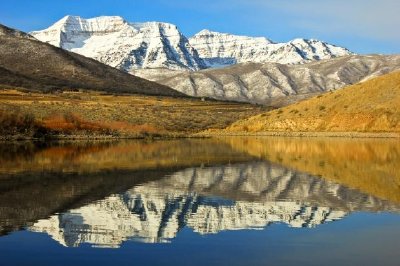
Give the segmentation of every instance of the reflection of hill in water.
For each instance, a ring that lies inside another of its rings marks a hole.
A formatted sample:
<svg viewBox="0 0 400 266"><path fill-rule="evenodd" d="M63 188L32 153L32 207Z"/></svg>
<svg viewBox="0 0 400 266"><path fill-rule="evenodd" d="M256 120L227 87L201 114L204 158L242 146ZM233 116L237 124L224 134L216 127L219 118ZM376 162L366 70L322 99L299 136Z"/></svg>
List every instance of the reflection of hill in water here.
<svg viewBox="0 0 400 266"><path fill-rule="evenodd" d="M245 152L257 158L270 161L292 169L318 176L364 192L384 199L400 203L400 142L396 139L354 139L332 138L299 138L257 137L238 138L221 138L221 142L229 143L233 149Z"/></svg>
<svg viewBox="0 0 400 266"><path fill-rule="evenodd" d="M213 139L187 139L182 140L158 141L147 141L105 142L81 142L39 146L31 143L23 145L0 145L0 180L6 178L10 173L39 172L72 172L89 173L98 172L106 170L123 169L135 170L136 169L157 169L175 167L187 167L195 165L245 161L252 159L246 152L238 152L229 145Z"/></svg>
<svg viewBox="0 0 400 266"><path fill-rule="evenodd" d="M136 141L113 143L86 143L37 146L32 144L20 145L0 145L0 235L26 227L36 231L45 231L65 245L74 246L85 242L103 246L117 246L127 239L133 239L152 242L172 240L183 227L189 227L200 234L216 233L223 230L264 227L271 223L284 223L294 227L312 227L328 221L339 219L352 211L399 211L400 175L400 143L388 140L298 139L288 138L229 138L221 139L158 141L154 142Z"/></svg>
<svg viewBox="0 0 400 266"><path fill-rule="evenodd" d="M223 163L249 161L253 158L245 153L233 150L229 145L213 140L178 140L174 141L135 141L112 143L97 142L92 143L82 142L47 145L35 145L31 143L20 145L0 145L0 235L31 224L56 212L62 212L98 200L115 193L121 193L141 183L161 178L168 174L191 166L225 164Z"/></svg>
<svg viewBox="0 0 400 266"><path fill-rule="evenodd" d="M173 239L183 227L188 227L201 234L217 233L224 230L252 229L265 227L272 223L284 223L292 227L313 227L323 223L343 218L348 213L354 211L398 211L400 207L394 204L323 179L304 174L265 162L254 162L223 166L191 168L173 173L163 178L134 187L123 193L112 195L102 200L41 220L33 225L30 230L38 232L46 232L63 245L76 246L82 243L90 243L95 246L106 246L117 247L124 241L130 239L148 242L161 242Z"/></svg>

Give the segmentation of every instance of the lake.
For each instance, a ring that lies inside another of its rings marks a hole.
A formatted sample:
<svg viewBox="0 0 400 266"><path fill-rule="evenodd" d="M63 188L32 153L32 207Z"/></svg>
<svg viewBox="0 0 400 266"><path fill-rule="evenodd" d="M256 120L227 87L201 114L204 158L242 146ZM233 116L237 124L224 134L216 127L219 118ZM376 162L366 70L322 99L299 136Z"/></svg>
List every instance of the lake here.
<svg viewBox="0 0 400 266"><path fill-rule="evenodd" d="M262 137L231 137L215 139L189 139L162 141L148 141L144 140L109 142L73 142L0 144L0 265L261 265L400 265L400 141L394 139L296 138Z"/></svg>

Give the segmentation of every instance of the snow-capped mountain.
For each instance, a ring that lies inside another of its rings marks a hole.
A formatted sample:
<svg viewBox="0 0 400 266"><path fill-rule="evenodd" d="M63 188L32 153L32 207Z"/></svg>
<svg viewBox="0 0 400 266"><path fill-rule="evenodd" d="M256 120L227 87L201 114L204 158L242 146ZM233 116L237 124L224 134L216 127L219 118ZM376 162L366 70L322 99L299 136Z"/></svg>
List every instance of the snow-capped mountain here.
<svg viewBox="0 0 400 266"><path fill-rule="evenodd" d="M398 206L366 194L320 178L290 170L284 167L264 162L255 162L222 166L189 168L157 180L137 186L123 193L109 196L104 199L36 222L29 230L36 232L45 232L62 245L76 247L83 243L89 243L96 247L119 247L125 240L132 240L151 243L172 241L185 226L199 234L213 234L226 230L257 229L264 228L274 223L284 223L293 228L306 227L312 228L325 223L341 219L353 211L398 211Z"/></svg>
<svg viewBox="0 0 400 266"><path fill-rule="evenodd" d="M190 44L196 49L201 57L209 67L215 67L231 65L238 63L248 62L261 63L272 62L286 64L298 64L343 56L352 54L348 49L329 44L324 42L313 39L309 40L303 39L296 39L286 43L275 43L263 37L254 37L240 36L224 33L214 32L207 30L203 30L189 39Z"/></svg>
<svg viewBox="0 0 400 266"><path fill-rule="evenodd" d="M352 54L346 49L315 40L297 39L287 43L275 43L263 37L258 38L219 33L203 30L188 40L175 25L159 22L131 23L118 16L106 16L89 19L85 19L77 16L66 16L47 29L30 33L39 40L85 56L93 58L101 62L128 72L134 69L163 68L178 70L189 70L194 71L210 67L219 67L244 62L275 62L289 64L295 64L337 57Z"/></svg>
<svg viewBox="0 0 400 266"><path fill-rule="evenodd" d="M66 16L47 29L41 31L31 32L31 35L40 40L62 48L97 60L108 65L127 71L138 68L160 68L197 70L205 67L196 50L189 44L188 40L178 29L175 25L157 22L137 23L129 23L122 18L117 16L108 16L86 19L76 16Z"/></svg>

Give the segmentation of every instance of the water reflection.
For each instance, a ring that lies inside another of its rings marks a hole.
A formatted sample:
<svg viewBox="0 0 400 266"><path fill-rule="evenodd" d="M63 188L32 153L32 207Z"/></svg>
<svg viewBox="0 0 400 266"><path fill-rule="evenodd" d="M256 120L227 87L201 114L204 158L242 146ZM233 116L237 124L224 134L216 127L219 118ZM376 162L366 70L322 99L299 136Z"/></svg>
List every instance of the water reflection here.
<svg viewBox="0 0 400 266"><path fill-rule="evenodd" d="M229 143L233 149L245 152L257 158L277 163L296 170L309 173L362 191L382 198L400 203L400 141L397 139L354 139L332 138L228 138L222 138L221 141L225 143Z"/></svg>
<svg viewBox="0 0 400 266"><path fill-rule="evenodd" d="M330 141L269 138L233 138L217 140L196 140L149 142L63 144L49 147L33 146L14 149L13 157L0 156L1 165L0 200L0 227L3 235L26 227L29 231L46 233L64 246L75 247L87 242L95 247L118 247L128 240L152 243L172 241L186 227L199 234L214 234L225 230L260 229L275 223L282 223L292 227L304 227L313 228L325 223L341 219L353 212L399 212L400 208L397 198L399 175L393 169L399 162L399 145L390 141L367 141L354 142L343 140ZM325 161L324 165L316 168L316 161ZM344 152L351 147L351 152Z"/></svg>

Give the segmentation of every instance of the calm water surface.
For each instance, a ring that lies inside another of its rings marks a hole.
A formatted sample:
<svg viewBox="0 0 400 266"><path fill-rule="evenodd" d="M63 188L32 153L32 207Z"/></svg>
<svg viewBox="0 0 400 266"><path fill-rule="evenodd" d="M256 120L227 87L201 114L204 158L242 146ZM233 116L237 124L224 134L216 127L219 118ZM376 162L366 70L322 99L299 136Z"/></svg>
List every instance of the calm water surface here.
<svg viewBox="0 0 400 266"><path fill-rule="evenodd" d="M0 265L249 265L400 265L400 144L398 140L311 139L289 138L237 138L161 141L133 141L109 143L91 142L39 144L35 143L0 144Z"/></svg>

